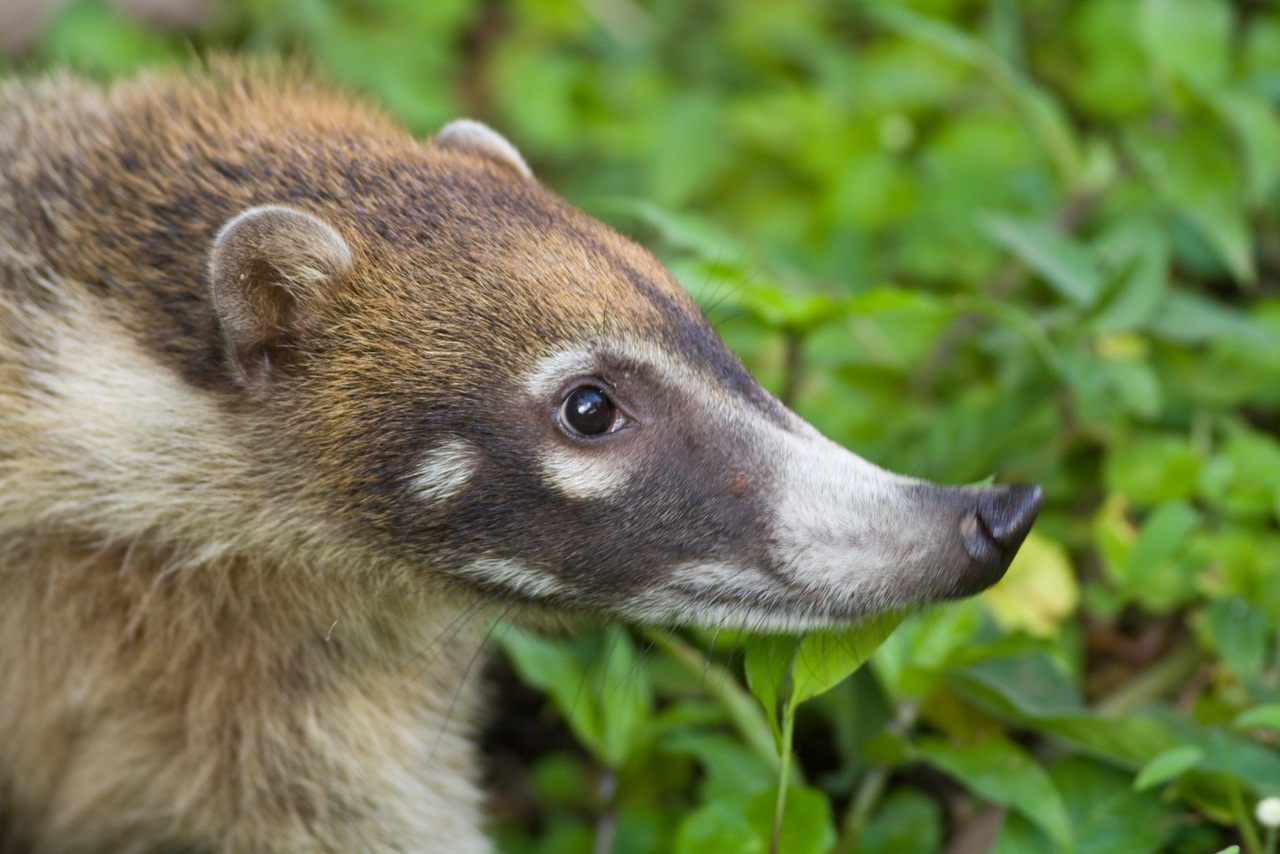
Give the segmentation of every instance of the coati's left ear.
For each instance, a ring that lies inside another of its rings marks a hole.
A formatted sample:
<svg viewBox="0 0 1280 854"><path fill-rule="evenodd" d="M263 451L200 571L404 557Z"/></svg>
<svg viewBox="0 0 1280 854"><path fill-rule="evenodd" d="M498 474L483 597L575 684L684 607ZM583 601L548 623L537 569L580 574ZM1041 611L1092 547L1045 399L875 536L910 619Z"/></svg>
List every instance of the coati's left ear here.
<svg viewBox="0 0 1280 854"><path fill-rule="evenodd" d="M263 382L288 363L300 335L312 325L325 293L352 267L352 254L345 240L327 223L313 215L281 206L265 206L248 209L229 221L216 238L211 257L211 288L213 304L231 359L251 383Z"/></svg>
<svg viewBox="0 0 1280 854"><path fill-rule="evenodd" d="M496 131L481 123L470 119L459 119L445 126L434 139L434 143L437 147L472 152L509 166L525 177L532 177L532 172L515 147Z"/></svg>

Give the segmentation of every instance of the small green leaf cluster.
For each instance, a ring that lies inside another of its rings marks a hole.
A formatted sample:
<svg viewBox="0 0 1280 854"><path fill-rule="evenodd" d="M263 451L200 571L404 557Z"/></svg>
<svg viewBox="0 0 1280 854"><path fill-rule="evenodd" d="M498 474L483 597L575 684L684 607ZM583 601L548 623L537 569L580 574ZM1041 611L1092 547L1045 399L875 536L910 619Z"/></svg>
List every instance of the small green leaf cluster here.
<svg viewBox="0 0 1280 854"><path fill-rule="evenodd" d="M869 660L880 626L804 638L748 638L732 626L713 633L613 629L552 641L513 629L496 632L516 674L545 695L543 725L555 745L533 753L495 808L495 831L506 852L931 852L962 839L968 851L1265 852L1275 839L1253 816L1258 801L1280 793L1280 13L1272 3L1223 0L507 0L223 0L202 23L174 33L138 21L107 0L70 0L15 65L71 65L102 75L210 49L301 53L423 134L464 113L508 133L547 184L656 249L757 377L828 435L887 468L942 482L1040 482L1047 502L1033 535L1001 586L979 598L909 616Z"/></svg>

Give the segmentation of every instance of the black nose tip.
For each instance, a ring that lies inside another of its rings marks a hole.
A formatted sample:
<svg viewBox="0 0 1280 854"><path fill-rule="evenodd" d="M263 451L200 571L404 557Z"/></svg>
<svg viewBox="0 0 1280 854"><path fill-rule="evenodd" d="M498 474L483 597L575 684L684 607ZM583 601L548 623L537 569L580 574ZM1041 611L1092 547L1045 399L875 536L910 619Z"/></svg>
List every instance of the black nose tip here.
<svg viewBox="0 0 1280 854"><path fill-rule="evenodd" d="M1006 570L1029 532L1042 505L1043 495L1040 486L1005 486L982 491L976 497L976 506L961 518L961 532L964 548L971 558L1001 574Z"/></svg>

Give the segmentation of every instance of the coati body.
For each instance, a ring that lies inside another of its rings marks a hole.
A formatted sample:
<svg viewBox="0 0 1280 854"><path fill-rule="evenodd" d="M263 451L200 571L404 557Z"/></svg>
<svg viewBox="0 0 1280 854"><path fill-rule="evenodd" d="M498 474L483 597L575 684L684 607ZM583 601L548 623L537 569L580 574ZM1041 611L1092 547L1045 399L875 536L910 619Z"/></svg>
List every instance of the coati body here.
<svg viewBox="0 0 1280 854"><path fill-rule="evenodd" d="M484 616L514 606L611 614L637 620L793 630L839 623L888 606L969 595L1001 576L1037 513L1038 489L945 489L888 474L829 443L757 386L652 256L543 190L508 143L476 123L455 123L429 144L414 140L373 111L290 74L222 68L187 76L149 76L108 89L68 78L0 85L0 814L9 847L40 852L243 851L486 851L470 729L478 701L467 672L481 648Z"/></svg>

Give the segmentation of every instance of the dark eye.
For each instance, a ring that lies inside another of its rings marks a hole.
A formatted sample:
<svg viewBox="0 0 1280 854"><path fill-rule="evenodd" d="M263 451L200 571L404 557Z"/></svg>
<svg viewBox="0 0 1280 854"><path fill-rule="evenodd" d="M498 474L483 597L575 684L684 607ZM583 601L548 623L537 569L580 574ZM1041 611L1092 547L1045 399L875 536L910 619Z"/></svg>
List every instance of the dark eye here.
<svg viewBox="0 0 1280 854"><path fill-rule="evenodd" d="M608 432L614 425L616 417L616 408L603 390L594 386L583 386L570 393L563 404L562 418L566 426L573 432L583 436L596 436Z"/></svg>

